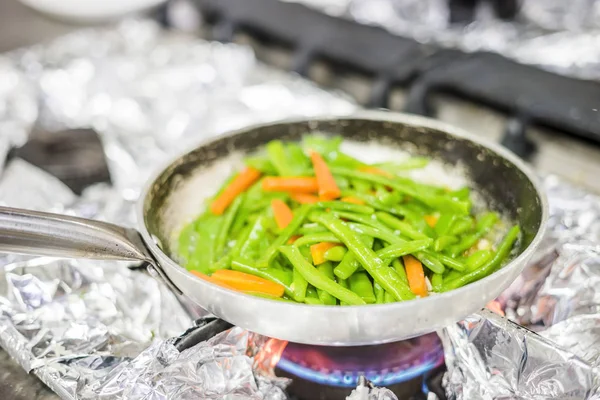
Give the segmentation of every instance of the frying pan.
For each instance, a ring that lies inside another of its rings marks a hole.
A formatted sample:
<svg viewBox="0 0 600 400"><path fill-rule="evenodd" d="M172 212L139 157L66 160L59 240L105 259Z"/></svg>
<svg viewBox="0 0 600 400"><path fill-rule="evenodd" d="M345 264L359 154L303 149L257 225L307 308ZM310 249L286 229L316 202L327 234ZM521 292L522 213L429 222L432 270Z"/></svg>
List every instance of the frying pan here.
<svg viewBox="0 0 600 400"><path fill-rule="evenodd" d="M0 208L0 251L52 256L145 261L161 275L175 291L179 291L213 314L233 324L264 335L300 343L323 345L360 345L402 340L443 328L478 310L495 298L520 274L541 239L547 215L547 206L545 197L534 176L520 159L496 144L486 142L448 125L422 117L379 111L364 111L351 116L287 121L250 127L206 141L171 161L147 185L138 203L139 232L107 223L60 215L6 208ZM306 133L315 131L342 136L351 141L368 143L375 141L388 147L410 150L414 154L429 156L451 165L460 165L473 187L489 205L520 224L522 232L517 256L500 270L483 279L456 290L411 301L362 306L314 306L269 300L224 289L191 275L171 257L178 230L202 211L203 198L212 194L232 171L239 154L253 151L273 139L298 140Z"/></svg>

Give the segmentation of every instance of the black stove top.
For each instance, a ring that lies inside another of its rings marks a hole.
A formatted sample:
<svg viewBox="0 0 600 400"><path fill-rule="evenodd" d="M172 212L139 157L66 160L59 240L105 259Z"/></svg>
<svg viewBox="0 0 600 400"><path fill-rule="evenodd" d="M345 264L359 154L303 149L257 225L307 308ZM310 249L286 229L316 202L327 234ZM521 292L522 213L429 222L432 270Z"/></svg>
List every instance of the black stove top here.
<svg viewBox="0 0 600 400"><path fill-rule="evenodd" d="M375 108L390 108L390 92L396 87L408 88L408 96L404 111L429 116L436 116L430 97L435 94L448 93L483 105L506 114L509 118L502 141L505 146L524 158L531 156L535 149L525 134L526 128L533 125L551 128L596 144L600 143L600 115L594 106L600 104L600 82L575 79L548 72L535 67L521 64L497 54L482 52L469 53L416 42L415 40L394 35L382 29L327 15L299 4L283 2L279 0L194 0L207 22L213 26L212 33L214 40L231 41L237 33L244 32L264 43L270 43L290 49L294 52L292 69L302 75L307 76L311 65L316 61L324 61L334 69L355 72L370 77L372 83L370 96L365 106ZM471 18L476 0L451 0L451 19L462 20ZM509 19L515 12L516 2L488 0L492 2L498 16Z"/></svg>

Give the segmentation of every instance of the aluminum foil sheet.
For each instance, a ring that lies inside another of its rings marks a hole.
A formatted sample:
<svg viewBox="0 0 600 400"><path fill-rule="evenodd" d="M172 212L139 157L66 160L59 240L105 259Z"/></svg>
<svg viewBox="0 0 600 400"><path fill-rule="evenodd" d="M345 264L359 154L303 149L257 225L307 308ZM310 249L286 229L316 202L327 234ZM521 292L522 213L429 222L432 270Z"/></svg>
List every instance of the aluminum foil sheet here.
<svg viewBox="0 0 600 400"><path fill-rule="evenodd" d="M299 77L274 70L258 63L249 47L205 42L194 38L162 32L155 22L128 20L113 28L82 30L39 46L22 49L0 57L0 165L4 165L7 150L24 143L33 127L49 133L66 128L91 127L100 134L114 185L99 184L89 187L78 197L59 180L20 159L12 159L0 173L0 204L69 214L135 226L134 204L143 181L167 157L190 143L236 127L294 116L350 113L356 106L343 95L326 92ZM126 263L40 258L0 254L0 343L25 370L33 372L64 399L208 398L283 400L286 381L273 378L273 361L263 355L259 366L245 352L249 334L237 328L179 354L172 339L184 333L204 311L178 298L144 271ZM264 340L254 337L252 343Z"/></svg>
<svg viewBox="0 0 600 400"><path fill-rule="evenodd" d="M536 65L551 71L579 78L600 80L600 0L521 0L519 11L514 21L506 21L496 17L489 2L479 2L472 22L450 24L448 0L284 0L302 3L332 15L352 19L364 24L380 26L396 34L413 38L421 42L430 42L467 51L493 51L526 64Z"/></svg>

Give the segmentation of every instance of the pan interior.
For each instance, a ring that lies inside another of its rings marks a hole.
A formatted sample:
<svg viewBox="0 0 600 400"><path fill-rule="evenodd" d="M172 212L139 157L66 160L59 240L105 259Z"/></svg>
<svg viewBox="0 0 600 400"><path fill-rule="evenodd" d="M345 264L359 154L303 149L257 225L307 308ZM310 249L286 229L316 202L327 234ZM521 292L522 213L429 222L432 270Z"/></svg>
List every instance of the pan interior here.
<svg viewBox="0 0 600 400"><path fill-rule="evenodd" d="M300 140L304 134L313 133L340 135L353 142L365 143L365 150L373 141L387 148L400 150L415 156L426 156L453 167L463 175L468 183L488 207L501 213L507 218L520 224L523 233L519 253L530 244L542 224L542 204L533 184L524 172L502 156L482 145L464 138L458 137L439 129L408 123L356 118L341 118L274 124L251 128L229 136L223 137L190 151L167 167L152 184L143 203L146 227L165 253L176 260L175 245L180 229L204 210L206 198L214 194L228 176L241 167L243 154L256 150L271 140Z"/></svg>

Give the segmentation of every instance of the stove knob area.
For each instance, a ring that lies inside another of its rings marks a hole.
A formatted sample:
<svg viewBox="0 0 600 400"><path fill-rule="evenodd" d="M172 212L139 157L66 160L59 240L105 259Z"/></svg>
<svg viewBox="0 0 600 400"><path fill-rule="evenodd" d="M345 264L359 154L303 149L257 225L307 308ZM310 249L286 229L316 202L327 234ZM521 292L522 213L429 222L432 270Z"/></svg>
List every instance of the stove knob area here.
<svg viewBox="0 0 600 400"><path fill-rule="evenodd" d="M528 119L524 117L518 116L510 118L506 126L506 129L503 137L501 140L501 144L517 155L525 160L529 160L537 148L534 143L528 138L526 132L528 125Z"/></svg>

